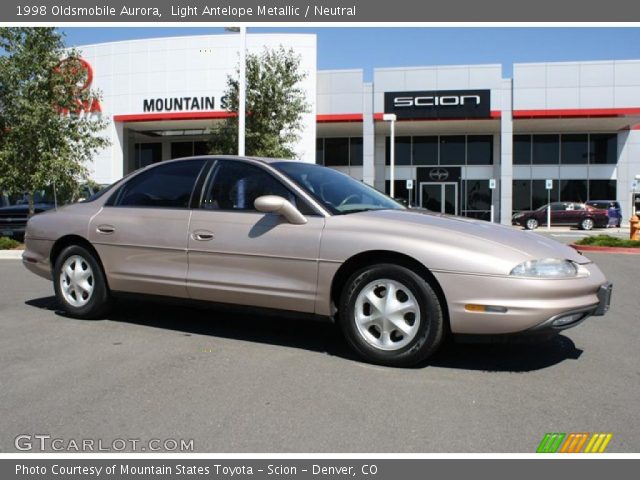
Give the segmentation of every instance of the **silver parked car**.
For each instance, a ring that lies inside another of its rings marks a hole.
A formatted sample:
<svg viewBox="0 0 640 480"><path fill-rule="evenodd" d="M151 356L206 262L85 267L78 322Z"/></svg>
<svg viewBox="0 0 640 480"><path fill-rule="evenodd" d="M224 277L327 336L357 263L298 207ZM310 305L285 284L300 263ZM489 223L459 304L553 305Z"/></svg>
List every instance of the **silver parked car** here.
<svg viewBox="0 0 640 480"><path fill-rule="evenodd" d="M133 173L86 201L34 216L27 225L24 265L34 273L53 280L56 296L68 314L86 319L105 316L112 296L122 292L148 294L300 312L336 320L355 351L370 362L399 366L417 364L436 350L446 334L530 334L554 332L576 325L591 315L603 315L609 307L611 287L597 266L572 248L532 233L475 220L408 209L370 187L334 170L303 162L237 157L198 157L159 163Z"/></svg>

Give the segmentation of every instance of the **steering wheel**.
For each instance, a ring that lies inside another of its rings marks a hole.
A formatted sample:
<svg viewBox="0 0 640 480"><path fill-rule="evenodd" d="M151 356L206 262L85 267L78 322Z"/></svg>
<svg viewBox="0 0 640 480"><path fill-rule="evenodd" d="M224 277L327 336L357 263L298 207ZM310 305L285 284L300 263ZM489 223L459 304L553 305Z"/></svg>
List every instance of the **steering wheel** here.
<svg viewBox="0 0 640 480"><path fill-rule="evenodd" d="M337 208L339 208L346 205L353 202L350 201L352 200L358 200L360 199L360 195L358 194L352 194L347 197L341 202L340 203Z"/></svg>

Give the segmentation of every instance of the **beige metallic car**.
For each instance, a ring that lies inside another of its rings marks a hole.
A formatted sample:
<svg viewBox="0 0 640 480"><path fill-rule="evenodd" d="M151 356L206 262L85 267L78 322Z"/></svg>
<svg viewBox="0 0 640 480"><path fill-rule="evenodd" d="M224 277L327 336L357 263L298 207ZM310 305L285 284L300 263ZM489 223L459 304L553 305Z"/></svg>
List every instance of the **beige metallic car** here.
<svg viewBox="0 0 640 480"><path fill-rule="evenodd" d="M436 350L446 334L499 335L549 333L573 326L591 315L603 315L608 309L612 287L595 264L571 248L530 232L474 220L408 209L364 184L334 170L302 162L236 157L199 157L159 163L131 174L87 201L34 216L28 223L23 261L28 270L53 281L57 299L69 315L85 318L105 316L112 296L122 293L147 294L299 312L336 320L357 354L374 363L402 366L418 363Z"/></svg>

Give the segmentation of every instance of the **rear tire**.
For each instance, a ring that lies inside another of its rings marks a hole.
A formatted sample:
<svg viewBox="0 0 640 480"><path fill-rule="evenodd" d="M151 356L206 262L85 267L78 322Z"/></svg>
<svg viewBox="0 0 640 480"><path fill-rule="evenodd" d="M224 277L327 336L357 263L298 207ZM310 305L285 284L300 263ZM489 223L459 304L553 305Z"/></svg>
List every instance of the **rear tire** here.
<svg viewBox="0 0 640 480"><path fill-rule="evenodd" d="M339 309L339 323L345 338L360 357L372 363L397 367L407 367L419 363L435 352L443 339L445 324L443 310L437 295L427 281L407 268L391 264L381 264L359 270L350 277L341 295Z"/></svg>
<svg viewBox="0 0 640 480"><path fill-rule="evenodd" d="M66 313L74 317L86 319L95 319L103 317L108 311L110 306L110 297L108 287L101 267L93 254L83 247L76 245L72 245L64 249L57 257L53 272L54 290L59 303Z"/></svg>

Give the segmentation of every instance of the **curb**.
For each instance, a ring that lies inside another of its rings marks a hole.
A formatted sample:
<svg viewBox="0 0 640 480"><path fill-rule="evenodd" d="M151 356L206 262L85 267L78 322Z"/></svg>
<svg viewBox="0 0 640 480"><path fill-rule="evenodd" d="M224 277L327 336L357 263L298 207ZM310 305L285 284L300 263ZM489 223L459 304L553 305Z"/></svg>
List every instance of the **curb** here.
<svg viewBox="0 0 640 480"><path fill-rule="evenodd" d="M584 252L592 251L593 252L607 253L628 254L633 254L640 255L640 248L622 247L614 247L596 246L582 245L570 244L571 247L579 251Z"/></svg>
<svg viewBox="0 0 640 480"><path fill-rule="evenodd" d="M0 250L0 260L21 260L24 250Z"/></svg>

